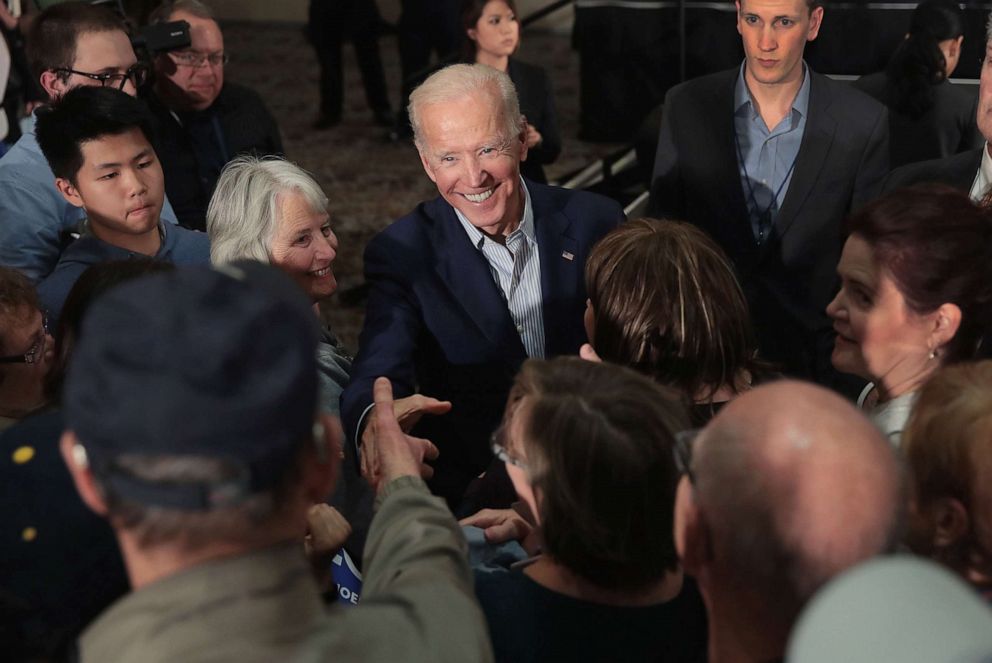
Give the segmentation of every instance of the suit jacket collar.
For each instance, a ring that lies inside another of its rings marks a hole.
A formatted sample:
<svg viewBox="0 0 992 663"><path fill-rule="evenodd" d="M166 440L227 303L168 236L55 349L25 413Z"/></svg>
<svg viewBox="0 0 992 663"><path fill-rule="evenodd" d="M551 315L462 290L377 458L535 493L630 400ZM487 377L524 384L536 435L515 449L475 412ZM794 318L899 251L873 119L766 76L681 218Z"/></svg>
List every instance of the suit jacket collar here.
<svg viewBox="0 0 992 663"><path fill-rule="evenodd" d="M502 294L494 281L489 265L482 253L473 245L450 204L439 197L427 204L428 215L435 220L432 237L436 258L436 271L458 303L473 320L483 335L496 347L508 349L512 355L526 355L522 342L516 330Z"/></svg>
<svg viewBox="0 0 992 663"><path fill-rule="evenodd" d="M567 331L570 325L564 324L574 312L569 305L574 303L576 283L582 284L584 276L578 242L572 231L572 221L561 211L560 194L549 187L527 180L527 187L531 194L540 260L543 318L545 337L545 356L549 357L561 353L568 345Z"/></svg>
<svg viewBox="0 0 992 663"><path fill-rule="evenodd" d="M825 164L837 127L836 121L830 111L832 101L825 88L827 84L824 77L811 71L809 110L804 134L797 159L794 173L781 208L775 219L774 224L779 236L783 235L796 219L798 213L817 181L820 173Z"/></svg>
<svg viewBox="0 0 992 663"><path fill-rule="evenodd" d="M793 175L782 206L775 219L776 234L780 237L789 229L812 190L825 163L836 131L836 121L830 112L831 99L824 88L827 84L823 76L810 70L810 93L805 130ZM716 128L715 138L721 152L720 158L714 161L714 181L716 187L725 186L742 231L741 241L747 241L746 246L756 246L750 227L750 219L743 192L735 143L733 116L735 103L734 92L739 70L735 68L714 76L713 103L710 107L713 119L711 126ZM763 254L774 241L765 242L758 251Z"/></svg>
<svg viewBox="0 0 992 663"><path fill-rule="evenodd" d="M486 338L518 359L526 357L526 353L503 297L492 276L488 262L471 242L451 206L439 196L427 204L428 215L434 219L433 240L437 258L436 270L460 305L473 320ZM561 347L561 320L565 319L568 303L572 298L576 273L581 277L577 243L570 231L571 221L562 212L557 198L549 187L525 179L531 198L541 271L542 301L546 356L557 354L557 348Z"/></svg>

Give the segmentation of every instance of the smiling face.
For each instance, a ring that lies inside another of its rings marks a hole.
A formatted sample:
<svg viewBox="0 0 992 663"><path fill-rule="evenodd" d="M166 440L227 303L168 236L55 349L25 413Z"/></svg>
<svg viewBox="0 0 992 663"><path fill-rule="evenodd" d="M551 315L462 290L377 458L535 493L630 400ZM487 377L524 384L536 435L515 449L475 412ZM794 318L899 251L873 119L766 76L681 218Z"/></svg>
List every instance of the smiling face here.
<svg viewBox="0 0 992 663"><path fill-rule="evenodd" d="M171 14L168 21L187 21L190 26L190 47L174 54L166 53L158 56L154 62L159 79L155 89L169 106L185 110L203 110L210 107L219 95L224 83L224 66L222 62L212 63L208 60L197 66L180 63L176 56L192 55L216 59L224 55L224 42L222 33L215 20L198 17L182 11Z"/></svg>
<svg viewBox="0 0 992 663"><path fill-rule="evenodd" d="M304 290L313 302L317 302L333 294L338 286L331 265L336 256L338 241L330 226L328 214L322 210L314 210L306 198L297 191L287 191L279 195L280 211L270 249L271 262L292 277Z"/></svg>
<svg viewBox="0 0 992 663"><path fill-rule="evenodd" d="M421 140L420 156L425 170L444 199L467 218L476 228L493 237L509 234L518 226L523 212L524 198L520 183L519 164L526 156L527 150L524 131L514 136L506 136L500 101L494 92L480 91L448 101L426 105L418 110Z"/></svg>
<svg viewBox="0 0 992 663"><path fill-rule="evenodd" d="M140 128L132 128L121 134L107 135L85 142L79 147L84 161L73 182L60 178L55 182L65 198L74 205L85 208L89 225L94 234L104 241L119 247L142 252L142 240L158 232L157 228L164 199L164 178L161 166L152 146Z"/></svg>
<svg viewBox="0 0 992 663"><path fill-rule="evenodd" d="M982 63L980 76L979 99L977 117L977 125L984 138L992 144L992 40L986 44L986 53Z"/></svg>
<svg viewBox="0 0 992 663"><path fill-rule="evenodd" d="M737 28L742 37L746 60L746 77L749 86L766 86L794 84L803 79L802 60L805 43L816 38L823 15L822 6L810 11L805 0L740 0L737 4Z"/></svg>
<svg viewBox="0 0 992 663"><path fill-rule="evenodd" d="M890 273L876 263L871 245L858 235L851 235L845 244L837 270L841 280L841 290L827 308L827 313L833 320L837 336L832 356L833 366L839 371L856 375L891 388L911 383L920 375L935 367L929 356L933 347L932 334L935 314L921 315L910 309Z"/></svg>
<svg viewBox="0 0 992 663"><path fill-rule="evenodd" d="M507 57L515 51L519 43L519 25L515 13L506 2L499 0L493 0L485 5L481 15L474 29L467 30L469 38L476 44L477 57L483 54L492 59Z"/></svg>

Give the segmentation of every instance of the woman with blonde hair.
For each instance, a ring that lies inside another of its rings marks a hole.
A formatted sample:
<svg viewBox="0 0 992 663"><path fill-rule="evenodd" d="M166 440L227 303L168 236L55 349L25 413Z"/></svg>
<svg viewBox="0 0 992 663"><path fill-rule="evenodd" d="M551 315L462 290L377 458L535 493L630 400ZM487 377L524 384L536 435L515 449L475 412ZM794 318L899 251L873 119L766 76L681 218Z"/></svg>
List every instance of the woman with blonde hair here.
<svg viewBox="0 0 992 663"><path fill-rule="evenodd" d="M964 363L941 369L922 388L902 440L910 471L910 497L908 545L916 553L930 557L950 568L978 589L988 598L992 598L992 360L975 363Z"/></svg>

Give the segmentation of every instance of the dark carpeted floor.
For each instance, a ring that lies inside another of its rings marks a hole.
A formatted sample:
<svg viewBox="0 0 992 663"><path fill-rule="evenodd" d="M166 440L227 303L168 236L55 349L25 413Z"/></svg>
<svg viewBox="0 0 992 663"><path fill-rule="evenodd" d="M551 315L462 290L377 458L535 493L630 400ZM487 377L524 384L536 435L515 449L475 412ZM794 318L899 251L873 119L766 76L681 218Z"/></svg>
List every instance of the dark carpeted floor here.
<svg viewBox="0 0 992 663"><path fill-rule="evenodd" d="M251 86L263 95L280 125L288 158L313 173L329 197L331 218L341 246L334 268L340 284L339 293L362 282L362 251L371 237L391 222L410 211L419 201L436 196L436 190L424 173L412 143L393 144L385 140L386 130L373 124L351 48L346 46L346 95L344 119L340 125L324 132L311 130L317 107L317 67L313 52L304 38L301 25L224 24L226 50L232 57L226 69L227 79ZM578 61L567 36L530 32L524 36L519 58L546 67L553 80L565 147L559 161L547 169L551 179L574 170L615 149L615 145L585 143L577 140ZM335 331L355 351L364 307L345 307L336 295L323 308ZM385 36L380 43L393 104L398 104L399 66L395 38Z"/></svg>

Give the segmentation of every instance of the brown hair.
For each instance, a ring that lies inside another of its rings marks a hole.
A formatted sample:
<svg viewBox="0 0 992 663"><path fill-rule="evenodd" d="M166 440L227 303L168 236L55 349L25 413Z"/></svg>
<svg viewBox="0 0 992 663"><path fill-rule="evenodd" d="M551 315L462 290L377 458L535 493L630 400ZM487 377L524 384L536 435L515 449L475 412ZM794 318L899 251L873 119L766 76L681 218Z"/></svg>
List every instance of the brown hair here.
<svg viewBox="0 0 992 663"><path fill-rule="evenodd" d="M11 322L17 319L17 315L26 307L32 314L39 309L39 304L34 287L28 277L16 269L5 267L0 267L0 330L7 328ZM0 354L6 354L10 349L6 347L7 341L6 337L0 332Z"/></svg>
<svg viewBox="0 0 992 663"><path fill-rule="evenodd" d="M531 360L525 362L512 388L508 412L527 396L522 433L532 484L541 497L540 514L545 551L557 562L596 585L609 589L638 590L678 566L672 533L675 490L679 478L672 452L675 434L689 425L685 409L674 393L629 369L565 356L551 361Z"/></svg>
<svg viewBox="0 0 992 663"><path fill-rule="evenodd" d="M155 24L168 22L169 18L175 13L180 12L184 12L196 17L203 19L215 20L214 12L209 6L198 0L163 0L150 14L148 20L148 24Z"/></svg>
<svg viewBox="0 0 992 663"><path fill-rule="evenodd" d="M955 304L961 311L961 322L956 334L947 344L941 360L950 362L975 357L983 335L992 323L992 212L977 205L965 194L945 185L921 184L898 190L867 205L847 220L847 231L864 239L871 246L876 263L890 273L910 309L919 314L931 313L945 303Z"/></svg>
<svg viewBox="0 0 992 663"><path fill-rule="evenodd" d="M631 367L659 382L680 389L692 403L702 395L704 401L723 385L734 385L741 372L757 369L756 345L743 292L723 251L702 231L687 223L642 218L627 222L610 232L594 247L586 263L586 286L594 314L593 347L604 360Z"/></svg>
<svg viewBox="0 0 992 663"><path fill-rule="evenodd" d="M68 2L54 5L39 14L35 20L26 41L26 53L31 70L36 80L46 71L72 68L76 57L77 42L81 34L114 31L120 31L127 34L126 26L122 19L109 9L80 2Z"/></svg>
<svg viewBox="0 0 992 663"><path fill-rule="evenodd" d="M940 497L952 497L968 507L971 501L976 474L973 458L992 440L992 360L975 363L965 363L940 369L924 385L900 441L910 468L914 497L923 506Z"/></svg>

